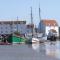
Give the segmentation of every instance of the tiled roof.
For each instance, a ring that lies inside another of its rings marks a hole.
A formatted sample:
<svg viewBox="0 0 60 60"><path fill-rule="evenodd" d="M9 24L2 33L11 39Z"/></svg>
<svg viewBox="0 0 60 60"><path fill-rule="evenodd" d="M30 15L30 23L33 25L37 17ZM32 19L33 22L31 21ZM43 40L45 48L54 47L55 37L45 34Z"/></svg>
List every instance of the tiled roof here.
<svg viewBox="0 0 60 60"><path fill-rule="evenodd" d="M42 23L45 24L47 26L58 26L57 22L55 21L57 20L49 20L45 19L40 21L44 22Z"/></svg>

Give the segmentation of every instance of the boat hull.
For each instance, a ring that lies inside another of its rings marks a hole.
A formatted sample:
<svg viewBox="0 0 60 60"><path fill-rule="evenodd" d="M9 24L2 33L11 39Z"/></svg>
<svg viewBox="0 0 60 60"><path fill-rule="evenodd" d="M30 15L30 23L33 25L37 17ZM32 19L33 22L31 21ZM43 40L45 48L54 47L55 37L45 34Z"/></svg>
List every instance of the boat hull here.
<svg viewBox="0 0 60 60"><path fill-rule="evenodd" d="M40 40L36 38L32 38L32 43L38 43L39 41Z"/></svg>

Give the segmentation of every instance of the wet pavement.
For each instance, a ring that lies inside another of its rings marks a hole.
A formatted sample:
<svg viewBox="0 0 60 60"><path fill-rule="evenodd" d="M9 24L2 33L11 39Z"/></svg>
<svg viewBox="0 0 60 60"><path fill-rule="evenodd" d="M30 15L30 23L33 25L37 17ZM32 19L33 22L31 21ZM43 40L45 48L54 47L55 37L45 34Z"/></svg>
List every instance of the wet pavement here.
<svg viewBox="0 0 60 60"><path fill-rule="evenodd" d="M47 42L39 44L40 43L32 44L33 45L29 44L25 44L15 45L0 45L0 60L60 60L60 42L58 41L54 42Z"/></svg>

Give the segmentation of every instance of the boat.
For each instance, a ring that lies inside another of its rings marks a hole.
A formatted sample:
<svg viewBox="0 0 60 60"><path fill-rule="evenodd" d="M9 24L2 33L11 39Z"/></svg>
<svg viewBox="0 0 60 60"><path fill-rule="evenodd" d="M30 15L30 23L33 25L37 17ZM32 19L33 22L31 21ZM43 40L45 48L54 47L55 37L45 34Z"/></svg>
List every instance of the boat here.
<svg viewBox="0 0 60 60"><path fill-rule="evenodd" d="M39 41L39 39L37 38L32 38L32 43L38 43Z"/></svg>
<svg viewBox="0 0 60 60"><path fill-rule="evenodd" d="M33 35L35 35L34 30L33 18L32 13L32 6L31 8L31 34L28 40L29 45L30 44L39 42L39 39L38 38Z"/></svg>

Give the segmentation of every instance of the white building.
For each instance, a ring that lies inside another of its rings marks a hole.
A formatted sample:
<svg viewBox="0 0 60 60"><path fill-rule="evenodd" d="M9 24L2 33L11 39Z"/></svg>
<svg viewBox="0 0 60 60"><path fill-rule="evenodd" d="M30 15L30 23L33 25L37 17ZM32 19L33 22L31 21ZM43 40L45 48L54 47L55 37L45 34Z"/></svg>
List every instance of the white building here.
<svg viewBox="0 0 60 60"><path fill-rule="evenodd" d="M40 32L43 33L45 34L43 35L48 35L49 31L52 30L56 31L57 32L57 36L59 36L59 27L57 22L55 21L57 20L51 20L43 19L45 20L41 20L38 28L39 28Z"/></svg>
<svg viewBox="0 0 60 60"><path fill-rule="evenodd" d="M3 34L10 34L16 31L20 32L20 34L25 34L26 32L26 21L0 21L0 35Z"/></svg>

